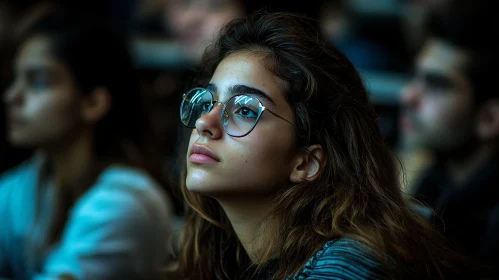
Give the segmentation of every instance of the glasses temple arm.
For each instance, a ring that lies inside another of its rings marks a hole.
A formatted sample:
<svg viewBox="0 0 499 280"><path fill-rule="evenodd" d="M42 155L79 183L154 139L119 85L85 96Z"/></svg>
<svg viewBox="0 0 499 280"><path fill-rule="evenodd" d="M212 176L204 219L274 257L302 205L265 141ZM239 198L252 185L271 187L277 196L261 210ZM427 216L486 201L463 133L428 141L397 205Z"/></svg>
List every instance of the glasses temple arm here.
<svg viewBox="0 0 499 280"><path fill-rule="evenodd" d="M292 125L294 125L292 122L280 116L267 108L264 109L269 112L275 116L291 124Z"/></svg>

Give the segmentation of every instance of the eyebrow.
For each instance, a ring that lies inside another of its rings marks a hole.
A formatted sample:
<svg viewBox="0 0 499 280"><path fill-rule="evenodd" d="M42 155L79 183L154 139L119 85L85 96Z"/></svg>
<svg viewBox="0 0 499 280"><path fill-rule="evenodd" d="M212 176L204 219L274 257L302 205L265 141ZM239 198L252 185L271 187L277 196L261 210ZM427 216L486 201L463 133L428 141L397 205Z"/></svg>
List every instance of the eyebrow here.
<svg viewBox="0 0 499 280"><path fill-rule="evenodd" d="M19 69L23 72L29 75L42 72L49 73L47 74L52 75L57 72L54 68L50 66L40 65L41 66L38 65L34 66L29 66L23 69Z"/></svg>
<svg viewBox="0 0 499 280"><path fill-rule="evenodd" d="M238 84L239 85L235 85L231 86L228 90L228 93L232 95L237 95L246 94L255 95L261 99L266 101L274 105L275 106L276 105L272 98L269 95L262 91L258 89L244 85ZM209 91L213 92L217 92L217 86L211 83L206 87Z"/></svg>

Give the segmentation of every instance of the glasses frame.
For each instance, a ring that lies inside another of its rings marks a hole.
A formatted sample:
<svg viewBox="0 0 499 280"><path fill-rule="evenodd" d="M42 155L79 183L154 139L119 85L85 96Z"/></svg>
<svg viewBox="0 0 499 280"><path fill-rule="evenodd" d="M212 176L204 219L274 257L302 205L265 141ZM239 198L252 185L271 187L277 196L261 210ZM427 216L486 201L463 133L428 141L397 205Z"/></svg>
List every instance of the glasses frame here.
<svg viewBox="0 0 499 280"><path fill-rule="evenodd" d="M220 124L225 133L233 137L243 137L248 135L255 128L261 117L264 111L268 111L275 116L287 122L292 125L294 124L285 118L280 116L263 105L261 101L256 97L243 94L235 95L230 98L225 102L221 102L214 99L213 93L209 90L205 88L200 87L196 87L189 90L182 95L182 101L180 107L180 113L181 123L186 127L190 128L194 128L197 126L189 126L185 124L182 120L182 110L187 94L195 90L203 90L209 93L211 98L210 102L210 106L206 114L210 113L217 105L223 105L220 117ZM223 124L224 115L226 112L226 108L228 103L235 98L240 96L248 96L257 100L259 104L259 110L258 115L253 125L249 131L242 135L234 135L228 132L225 128ZM202 116L195 121L196 123Z"/></svg>

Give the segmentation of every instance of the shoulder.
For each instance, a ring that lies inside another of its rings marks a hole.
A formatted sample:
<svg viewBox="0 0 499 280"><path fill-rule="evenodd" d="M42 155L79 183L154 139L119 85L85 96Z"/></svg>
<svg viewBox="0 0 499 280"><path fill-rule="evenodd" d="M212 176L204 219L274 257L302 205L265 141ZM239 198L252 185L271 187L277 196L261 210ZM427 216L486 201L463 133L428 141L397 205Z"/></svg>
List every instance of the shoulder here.
<svg viewBox="0 0 499 280"><path fill-rule="evenodd" d="M38 160L34 158L32 158L0 174L0 207L8 207L7 205L18 207L30 202L35 195L35 190L37 185L40 168L40 164Z"/></svg>
<svg viewBox="0 0 499 280"><path fill-rule="evenodd" d="M107 278L125 279L120 275L149 275L162 265L167 255L166 245L170 231L171 217L168 200L162 194L157 184L146 173L136 169L120 167L112 167L103 171L94 185L76 203L70 212L68 221L59 245L52 253L45 268L50 273L71 271L75 275L87 274L89 279L101 279Z"/></svg>
<svg viewBox="0 0 499 280"><path fill-rule="evenodd" d="M328 241L321 250L318 251L315 256L310 259L305 266L299 279L376 279L387 279L386 272L382 269L381 265L374 257L370 248L366 245L360 242L347 237L341 239Z"/></svg>
<svg viewBox="0 0 499 280"><path fill-rule="evenodd" d="M104 219L108 220L115 219L125 222L131 222L145 224L150 224L162 221L165 223L171 219L171 204L168 196L161 189L157 183L146 173L140 170L134 168L119 166L112 166L103 171L92 188L79 200L73 209L72 216L87 216L93 213L97 215L95 220Z"/></svg>
<svg viewBox="0 0 499 280"><path fill-rule="evenodd" d="M21 182L31 179L37 175L38 169L38 161L34 158L27 160L17 166L7 170L0 175L0 188L16 185Z"/></svg>
<svg viewBox="0 0 499 280"><path fill-rule="evenodd" d="M139 169L122 166L111 166L102 172L95 184L89 191L84 198L89 200L112 199L127 197L136 201L146 204L150 207L165 207L169 199L166 194L155 180L145 172Z"/></svg>

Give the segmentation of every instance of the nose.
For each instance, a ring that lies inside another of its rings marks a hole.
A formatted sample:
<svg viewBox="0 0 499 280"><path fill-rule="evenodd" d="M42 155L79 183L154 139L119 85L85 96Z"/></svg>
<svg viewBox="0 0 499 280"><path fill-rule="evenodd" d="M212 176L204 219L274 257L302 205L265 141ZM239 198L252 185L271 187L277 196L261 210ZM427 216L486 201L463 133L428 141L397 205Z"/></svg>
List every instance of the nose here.
<svg viewBox="0 0 499 280"><path fill-rule="evenodd" d="M221 102L215 102L211 111L201 117L196 121L195 128L199 135L207 137L211 139L216 139L220 138L223 134L223 129L221 126L221 114L223 106L217 106Z"/></svg>
<svg viewBox="0 0 499 280"><path fill-rule="evenodd" d="M413 81L407 85L402 91L401 96L401 103L404 107L417 108L419 105L421 100L422 92L422 88L419 82L415 81Z"/></svg>
<svg viewBox="0 0 499 280"><path fill-rule="evenodd" d="M3 102L8 105L12 105L14 104L21 103L23 99L24 95L24 90L22 86L18 83L13 83L4 93L2 97Z"/></svg>

